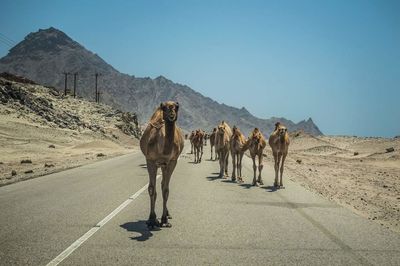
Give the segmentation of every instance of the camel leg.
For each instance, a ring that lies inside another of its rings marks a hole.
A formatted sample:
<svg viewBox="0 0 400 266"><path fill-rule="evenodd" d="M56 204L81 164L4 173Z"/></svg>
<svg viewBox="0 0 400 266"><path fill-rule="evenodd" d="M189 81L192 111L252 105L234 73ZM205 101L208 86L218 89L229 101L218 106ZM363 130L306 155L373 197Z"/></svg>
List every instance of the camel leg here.
<svg viewBox="0 0 400 266"><path fill-rule="evenodd" d="M227 178L228 174L228 170L229 156L229 151L226 151L225 160L225 167L224 165L225 169L224 167L225 171L225 175Z"/></svg>
<svg viewBox="0 0 400 266"><path fill-rule="evenodd" d="M283 183L283 176L282 178L284 169L284 164L286 157L287 154L283 154L282 158L282 162L280 168L280 187L283 188L284 188Z"/></svg>
<svg viewBox="0 0 400 266"><path fill-rule="evenodd" d="M274 160L274 166L275 174L274 187L277 187L278 185L278 173L279 167L278 158L278 154L274 152L273 154Z"/></svg>
<svg viewBox="0 0 400 266"><path fill-rule="evenodd" d="M237 167L238 171L238 176L240 177L240 181L243 182L242 174L241 169L242 171L242 163L243 153L240 153L239 155Z"/></svg>
<svg viewBox="0 0 400 266"><path fill-rule="evenodd" d="M282 153L279 152L277 156L277 160L276 165L277 165L276 172L276 187L279 187L278 179L280 164L282 156Z"/></svg>
<svg viewBox="0 0 400 266"><path fill-rule="evenodd" d="M220 172L219 177L222 178L224 177L224 159L222 153L222 151L218 151L219 159L220 168Z"/></svg>
<svg viewBox="0 0 400 266"><path fill-rule="evenodd" d="M150 198L150 213L148 221L146 222L148 227L152 228L160 226L159 222L156 217L155 208L155 204L157 195L156 190L156 185L157 167L154 161L147 160L147 168L149 175L149 183L148 190Z"/></svg>
<svg viewBox="0 0 400 266"><path fill-rule="evenodd" d="M232 172L231 177L232 181L235 181L236 179L236 154L234 152L230 152L232 153Z"/></svg>
<svg viewBox="0 0 400 266"><path fill-rule="evenodd" d="M258 183L261 185L263 185L263 183L262 179L261 174L263 167L263 156L262 151L260 155L259 153L258 159L259 157L258 171L259 169Z"/></svg>
<svg viewBox="0 0 400 266"><path fill-rule="evenodd" d="M171 219L167 206L167 203L169 195L169 183L173 172L177 163L176 159L175 161L170 161L168 165L167 166L162 168L162 172L163 176L161 184L162 188L163 204L163 213L161 219L161 226L170 227L171 227L171 225L168 221L168 219Z"/></svg>
<svg viewBox="0 0 400 266"><path fill-rule="evenodd" d="M256 180L256 173L257 167L255 161L255 156L252 156L253 166L253 172L254 172L252 185L255 186L257 185Z"/></svg>
<svg viewBox="0 0 400 266"><path fill-rule="evenodd" d="M201 147L200 159L199 162L201 162L203 153L203 144Z"/></svg>
<svg viewBox="0 0 400 266"><path fill-rule="evenodd" d="M210 149L211 147L211 156L210 160L213 160L213 146L211 145Z"/></svg>

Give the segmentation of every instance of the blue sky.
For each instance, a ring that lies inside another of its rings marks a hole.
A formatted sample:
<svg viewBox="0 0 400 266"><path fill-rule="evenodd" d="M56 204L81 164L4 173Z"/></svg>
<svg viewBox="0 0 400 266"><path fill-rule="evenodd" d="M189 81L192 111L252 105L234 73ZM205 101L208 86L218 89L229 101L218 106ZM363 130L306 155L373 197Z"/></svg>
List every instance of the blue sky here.
<svg viewBox="0 0 400 266"><path fill-rule="evenodd" d="M176 82L187 85L197 91L222 103L238 107L245 107L256 116L266 118L273 116L287 118L297 122L310 116L325 134L340 135L383 136L389 137L400 134L400 1L370 1L364 0L336 1L221 1L84 1L33 1L3 0L0 21L0 33L17 42L21 41L28 33L52 26L61 30L90 50L98 54L119 71L137 76L155 77L162 75ZM0 41L0 57L6 55L8 48Z"/></svg>

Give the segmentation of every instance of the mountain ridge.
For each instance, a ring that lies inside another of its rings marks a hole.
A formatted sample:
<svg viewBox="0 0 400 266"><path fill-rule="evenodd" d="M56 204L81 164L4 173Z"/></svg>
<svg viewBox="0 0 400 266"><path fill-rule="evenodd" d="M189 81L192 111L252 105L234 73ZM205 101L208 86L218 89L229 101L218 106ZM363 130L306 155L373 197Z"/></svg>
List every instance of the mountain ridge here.
<svg viewBox="0 0 400 266"><path fill-rule="evenodd" d="M64 88L64 79L63 72L78 73L78 95L85 98L94 100L94 74L99 73L103 74L99 78L99 90L102 91L101 100L122 110L137 113L141 123L146 122L160 102L167 100L174 100L180 102L181 108L178 122L181 127L187 131L197 128L202 128L209 131L222 120L228 121L231 126L236 125L247 135L254 127L260 128L265 135L269 134L273 130L275 122L279 121L285 124L290 131L302 130L313 135L321 135L322 133L311 119L301 121L296 123L284 118L271 118L267 119L259 118L251 114L245 107L239 108L220 103L192 89L186 85L176 83L161 75L153 79L146 77L138 77L121 73L95 53L88 50L82 45L75 41L62 31L52 27L29 34L4 57L0 59L0 72L8 72L26 77L39 83L54 87L61 90ZM71 74L68 78L69 88L72 88L73 78Z"/></svg>

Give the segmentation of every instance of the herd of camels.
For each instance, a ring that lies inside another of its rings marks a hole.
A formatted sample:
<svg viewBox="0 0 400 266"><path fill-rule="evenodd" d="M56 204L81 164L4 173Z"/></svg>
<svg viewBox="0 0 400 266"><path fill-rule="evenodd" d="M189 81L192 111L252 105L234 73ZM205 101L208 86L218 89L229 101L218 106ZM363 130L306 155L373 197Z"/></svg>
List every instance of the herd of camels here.
<svg viewBox="0 0 400 266"><path fill-rule="evenodd" d="M148 192L150 197L150 214L146 224L150 228L158 227L162 226L167 227L171 227L169 220L171 217L167 207L167 202L169 194L169 184L171 177L184 146L184 137L181 130L176 124L178 116L179 103L171 101L161 103L152 116L140 140L140 148L146 159L147 167L149 178ZM211 160L213 160L213 147L215 150L215 159L218 159L220 168L219 177L224 179L228 174L228 169L229 153L232 157L233 168L231 176L232 181L243 182L242 173L242 159L245 151L249 150L253 163L253 168L254 174L252 186L263 185L261 173L263 168L263 152L267 144L264 136L258 128L255 128L247 139L245 137L235 125L232 129L224 120L208 135L202 130L192 131L189 137L187 134L185 137L190 139L191 145L191 153L194 153L194 163L201 163L203 152L203 147L210 139L211 153ZM285 126L277 122L274 130L270 136L268 142L271 148L274 159L275 178L274 183L274 188L284 188L282 179L285 159L287 155L290 142L289 135ZM157 219L155 211L155 204L157 195L156 190L157 171L161 167L162 175L162 180L161 185L163 201L163 211L160 223ZM258 161L258 168L256 162L256 156Z"/></svg>

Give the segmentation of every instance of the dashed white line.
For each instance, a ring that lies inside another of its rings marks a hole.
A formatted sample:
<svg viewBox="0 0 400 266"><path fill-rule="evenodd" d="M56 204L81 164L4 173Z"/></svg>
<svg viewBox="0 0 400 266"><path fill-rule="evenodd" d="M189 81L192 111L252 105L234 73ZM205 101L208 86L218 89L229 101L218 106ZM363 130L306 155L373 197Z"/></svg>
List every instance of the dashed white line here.
<svg viewBox="0 0 400 266"><path fill-rule="evenodd" d="M147 184L143 187L121 204L119 206L103 219L88 231L61 253L55 258L46 265L49 266L54 266L59 264L60 263L78 248L87 240L94 234L103 226L114 217L128 205L135 199L144 191L148 188L148 184ZM161 175L157 175L157 179L162 176Z"/></svg>

